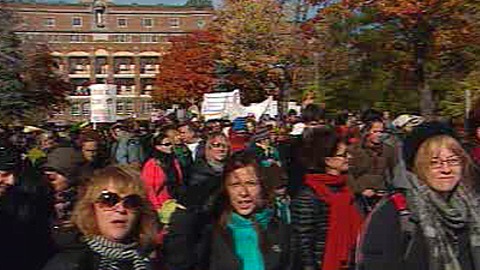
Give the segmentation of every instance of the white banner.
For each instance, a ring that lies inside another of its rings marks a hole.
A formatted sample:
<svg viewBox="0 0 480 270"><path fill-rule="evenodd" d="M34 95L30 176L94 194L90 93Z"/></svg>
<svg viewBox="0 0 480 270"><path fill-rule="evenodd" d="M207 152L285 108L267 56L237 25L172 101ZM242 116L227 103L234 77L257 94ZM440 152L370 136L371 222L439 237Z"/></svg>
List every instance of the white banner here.
<svg viewBox="0 0 480 270"><path fill-rule="evenodd" d="M117 121L116 108L116 85L102 84L94 84L89 86L90 92L91 121L93 123L104 123L115 122Z"/></svg>
<svg viewBox="0 0 480 270"><path fill-rule="evenodd" d="M236 90L232 92L226 92L205 94L202 105L202 114L206 120L225 118L232 120L238 117L243 117L249 114L254 114L257 120L264 114L268 114L275 117L278 113L278 102L273 100L271 96L261 103L254 103L249 106L242 106L240 100L240 90Z"/></svg>

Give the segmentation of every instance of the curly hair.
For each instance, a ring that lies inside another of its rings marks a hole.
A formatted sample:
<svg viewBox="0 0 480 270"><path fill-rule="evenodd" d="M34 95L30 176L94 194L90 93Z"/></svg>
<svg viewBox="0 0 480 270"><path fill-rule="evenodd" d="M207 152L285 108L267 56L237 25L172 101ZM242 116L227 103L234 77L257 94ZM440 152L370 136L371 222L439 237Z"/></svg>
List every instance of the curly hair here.
<svg viewBox="0 0 480 270"><path fill-rule="evenodd" d="M110 185L115 186L120 193L133 194L139 195L143 200L143 204L138 212L137 221L133 234L134 239L143 247L148 247L154 244L157 226L157 218L155 213L146 196L146 192L143 183L140 179L140 175L133 169L120 166L110 166L96 173L91 180L86 183L79 193L80 199L76 204L72 214L72 223L86 236L92 236L101 234L96 222L94 204L101 192Z"/></svg>

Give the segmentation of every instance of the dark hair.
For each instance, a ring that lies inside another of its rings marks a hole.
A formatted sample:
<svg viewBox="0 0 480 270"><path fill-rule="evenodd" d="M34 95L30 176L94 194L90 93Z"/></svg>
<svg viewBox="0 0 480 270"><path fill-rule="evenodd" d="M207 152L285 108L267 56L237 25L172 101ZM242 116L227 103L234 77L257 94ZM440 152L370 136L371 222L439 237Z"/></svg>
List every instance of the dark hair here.
<svg viewBox="0 0 480 270"><path fill-rule="evenodd" d="M338 149L338 145L341 143L346 143L345 139L338 136L335 131L329 128L321 127L323 128L317 128L309 129L310 134L304 138L303 146L301 149L302 156L301 159L303 166L308 170L312 170L324 173L326 168L325 159L327 157L334 157Z"/></svg>
<svg viewBox="0 0 480 270"><path fill-rule="evenodd" d="M216 200L214 206L214 214L218 219L218 224L223 227L226 225L228 217L232 211L230 203L228 194L226 188L226 183L231 174L235 171L242 168L250 167L254 168L256 174L259 180L261 188L262 195L262 199L266 200L267 206L270 202L272 197L265 183L264 179L262 179L260 171L256 161L254 153L249 152L245 151L238 151L231 156L228 161L225 167L224 174L219 195Z"/></svg>
<svg viewBox="0 0 480 270"><path fill-rule="evenodd" d="M302 120L307 123L310 122L323 120L325 117L325 112L319 105L315 104L308 104L302 111Z"/></svg>

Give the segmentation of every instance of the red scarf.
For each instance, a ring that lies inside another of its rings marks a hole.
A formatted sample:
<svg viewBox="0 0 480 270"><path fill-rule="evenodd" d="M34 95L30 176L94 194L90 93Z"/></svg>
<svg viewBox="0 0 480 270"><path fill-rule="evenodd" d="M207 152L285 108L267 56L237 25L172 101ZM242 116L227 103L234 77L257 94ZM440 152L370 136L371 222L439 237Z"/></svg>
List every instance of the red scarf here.
<svg viewBox="0 0 480 270"><path fill-rule="evenodd" d="M304 183L313 189L319 198L327 203L329 208L328 227L326 242L322 263L322 270L337 270L346 265L349 260L350 253L354 246L362 223L362 218L358 210L354 204L354 199L353 195L346 185L347 177L346 175L339 176L323 174L307 174L304 179ZM334 192L327 186L333 186L338 187L338 191Z"/></svg>

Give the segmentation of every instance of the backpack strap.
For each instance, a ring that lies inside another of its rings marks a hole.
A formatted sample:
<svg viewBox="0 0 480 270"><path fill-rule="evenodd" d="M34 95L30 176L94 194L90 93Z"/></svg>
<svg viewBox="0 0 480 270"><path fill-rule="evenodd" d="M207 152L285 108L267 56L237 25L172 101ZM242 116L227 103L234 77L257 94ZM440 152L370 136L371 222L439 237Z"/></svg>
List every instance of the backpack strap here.
<svg viewBox="0 0 480 270"><path fill-rule="evenodd" d="M400 222L401 230L405 237L405 243L406 248L404 254L404 259L409 255L414 242L413 239L415 235L416 227L415 221L413 223L412 212L408 208L407 200L404 194L400 192L395 192L388 197L388 200L392 202L399 216Z"/></svg>

